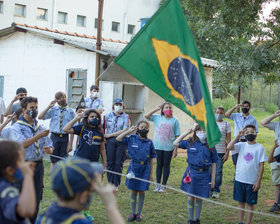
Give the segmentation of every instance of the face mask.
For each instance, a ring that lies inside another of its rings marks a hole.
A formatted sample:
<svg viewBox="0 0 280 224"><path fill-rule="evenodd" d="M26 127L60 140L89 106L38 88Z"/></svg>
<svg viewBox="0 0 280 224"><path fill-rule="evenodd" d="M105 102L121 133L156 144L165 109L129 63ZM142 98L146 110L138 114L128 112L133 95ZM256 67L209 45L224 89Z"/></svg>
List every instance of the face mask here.
<svg viewBox="0 0 280 224"><path fill-rule="evenodd" d="M62 106L65 106L66 104L66 100L60 100L60 103L58 103Z"/></svg>
<svg viewBox="0 0 280 224"><path fill-rule="evenodd" d="M91 92L90 96L91 94L91 98L96 98L98 94L98 92Z"/></svg>
<svg viewBox="0 0 280 224"><path fill-rule="evenodd" d="M245 136L246 140L249 141L254 141L256 139L256 135L252 134L249 134Z"/></svg>
<svg viewBox="0 0 280 224"><path fill-rule="evenodd" d="M95 118L94 118L90 120L89 119L89 124L93 126L97 126L99 123L99 119Z"/></svg>
<svg viewBox="0 0 280 224"><path fill-rule="evenodd" d="M172 110L164 110L163 113L168 116L172 115Z"/></svg>
<svg viewBox="0 0 280 224"><path fill-rule="evenodd" d="M22 97L18 99L20 100L18 101L20 101L25 98L23 97Z"/></svg>
<svg viewBox="0 0 280 224"><path fill-rule="evenodd" d="M93 198L93 194L91 194L88 198L87 200L84 204L84 209L87 210L88 210L92 202Z"/></svg>
<svg viewBox="0 0 280 224"><path fill-rule="evenodd" d="M220 120L222 120L224 116L225 115L219 114L215 114L215 117L217 121Z"/></svg>
<svg viewBox="0 0 280 224"><path fill-rule="evenodd" d="M18 182L21 182L23 180L23 176L21 170L18 168L17 167L16 172L13 176L17 179Z"/></svg>
<svg viewBox="0 0 280 224"><path fill-rule="evenodd" d="M122 112L123 108L123 106L116 106L118 105L114 106L114 110L117 112Z"/></svg>
<svg viewBox="0 0 280 224"><path fill-rule="evenodd" d="M247 108L242 108L242 112L245 114L247 114L249 111L249 109Z"/></svg>
<svg viewBox="0 0 280 224"><path fill-rule="evenodd" d="M30 116L30 118L35 119L37 117L38 111L39 110L33 109L31 110L27 110L26 114Z"/></svg>
<svg viewBox="0 0 280 224"><path fill-rule="evenodd" d="M149 130L143 129L139 130L137 130L137 135L138 133L141 137L146 138L147 138L147 133L148 135Z"/></svg>
<svg viewBox="0 0 280 224"><path fill-rule="evenodd" d="M199 138L201 142L205 142L206 141L206 137L207 137L205 132L201 133L198 133L196 134L198 138Z"/></svg>

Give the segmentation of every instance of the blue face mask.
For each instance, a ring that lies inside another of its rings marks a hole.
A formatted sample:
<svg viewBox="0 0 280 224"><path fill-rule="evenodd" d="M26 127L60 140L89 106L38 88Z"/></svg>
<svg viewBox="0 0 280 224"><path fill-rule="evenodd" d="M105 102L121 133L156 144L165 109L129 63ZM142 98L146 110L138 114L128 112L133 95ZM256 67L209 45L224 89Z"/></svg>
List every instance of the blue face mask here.
<svg viewBox="0 0 280 224"><path fill-rule="evenodd" d="M89 119L89 124L93 126L97 126L99 123L99 119L95 118L94 118L90 120Z"/></svg>
<svg viewBox="0 0 280 224"><path fill-rule="evenodd" d="M16 172L13 176L16 178L18 182L21 182L23 180L23 176L21 170L18 168L16 168Z"/></svg>

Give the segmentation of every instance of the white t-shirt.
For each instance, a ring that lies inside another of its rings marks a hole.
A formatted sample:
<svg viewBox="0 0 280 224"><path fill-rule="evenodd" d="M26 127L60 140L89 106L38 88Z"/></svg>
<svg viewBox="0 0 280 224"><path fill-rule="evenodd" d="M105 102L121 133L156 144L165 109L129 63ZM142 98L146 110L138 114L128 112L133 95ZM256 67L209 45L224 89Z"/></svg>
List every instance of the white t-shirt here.
<svg viewBox="0 0 280 224"><path fill-rule="evenodd" d="M280 122L272 122L268 124L268 127L269 129L274 131L275 133L275 139L279 140L278 141L279 146L280 144ZM271 169L275 169L278 166L280 166L280 162L274 162L270 164ZM279 153L280 155L280 145L279 147L275 149L273 157L277 156Z"/></svg>
<svg viewBox="0 0 280 224"><path fill-rule="evenodd" d="M240 182L248 184L254 184L256 181L258 177L259 169L259 163L267 161L267 156L263 147L261 144L257 143L251 145L246 142L239 142L234 145L234 149L239 153L238 159L236 167L236 174L235 179Z"/></svg>
<svg viewBox="0 0 280 224"><path fill-rule="evenodd" d="M222 135L219 143L215 145L215 147L217 151L217 153L225 153L226 151L226 138L227 134L231 132L231 128L230 123L229 123L226 121L217 122L219 121L216 122Z"/></svg>

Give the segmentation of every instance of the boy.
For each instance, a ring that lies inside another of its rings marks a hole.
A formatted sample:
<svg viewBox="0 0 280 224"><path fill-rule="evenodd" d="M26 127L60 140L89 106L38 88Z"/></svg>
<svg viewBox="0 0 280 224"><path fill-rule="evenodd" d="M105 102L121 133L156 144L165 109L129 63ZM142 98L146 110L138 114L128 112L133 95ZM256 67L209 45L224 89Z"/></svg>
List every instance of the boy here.
<svg viewBox="0 0 280 224"><path fill-rule="evenodd" d="M257 133L256 132L256 127L252 125L248 125L240 131L232 141L228 145L227 149L232 150L236 150L239 154L237 163L236 168L236 174L235 178L234 187L233 199L239 202L239 207L245 209L245 203L247 203L247 209L254 211L254 205L257 204L258 194L264 169L264 162L268 160L265 152L263 146L256 142ZM238 214L239 218L239 224L243 224L244 218L244 211L239 210ZM250 224L252 220L253 213L249 212L247 215L247 223ZM246 138L247 142L240 142L236 143L240 138L241 136Z"/></svg>
<svg viewBox="0 0 280 224"><path fill-rule="evenodd" d="M19 144L15 142L5 140L0 142L0 209L0 223L7 224L29 224L28 217L32 217L35 212L36 205L35 200L35 194L33 178L33 166L34 164L24 161L24 151L23 147ZM22 188L20 194L17 188L12 185L15 182L22 182Z"/></svg>
<svg viewBox="0 0 280 224"><path fill-rule="evenodd" d="M6 110L3 115L6 117L10 114L13 114L15 112L17 114L21 114L22 110L20 102L21 102L23 98L27 96L27 90L25 88L21 87L16 90L16 96L14 98L7 107ZM12 125L17 121L15 117L12 121ZM15 103L18 99L20 101L16 103Z"/></svg>
<svg viewBox="0 0 280 224"><path fill-rule="evenodd" d="M39 217L36 223L38 224L45 223L53 224L57 223L80 224L87 224L91 223L79 212L88 207L89 207L92 201L93 192L95 191L99 193L104 203L111 223L116 224L123 224L124 222L117 208L114 192L114 187L111 185L101 186L101 182L96 175L103 172L103 168L101 164L95 163L91 164L88 160L77 157L73 157L56 164L51 174L51 185L58 198L58 201L53 203L48 209L48 210Z"/></svg>
<svg viewBox="0 0 280 224"><path fill-rule="evenodd" d="M67 106L66 99L66 94L62 92L57 92L55 95L55 99L39 114L38 119L44 119L42 120L50 119L50 125L51 139L53 143L54 148L53 155L65 158L68 153L72 151L73 139L73 134L70 135L70 142L68 134L63 131L64 126L75 117L75 113L73 109ZM59 158L55 157L50 157L51 163L51 169L53 168L54 164L60 160ZM54 105L57 103L59 105Z"/></svg>
<svg viewBox="0 0 280 224"><path fill-rule="evenodd" d="M42 159L43 159L45 153L50 154L52 153L52 141L48 138L49 130L44 130L38 123L36 119L38 111L38 103L37 98L33 97L25 97L21 102L22 112L23 110L23 115L19 117L18 121L13 125L10 133L11 139L10 139L22 144L25 150L25 161L31 161L35 163L34 178L35 189L36 197L36 210L35 214L31 219L32 224L35 222L41 199L42 201L43 190L43 186L44 168Z"/></svg>
<svg viewBox="0 0 280 224"><path fill-rule="evenodd" d="M90 97L86 97L84 100L86 108L91 109L96 109L98 113L102 114L103 112L103 103L102 99L98 98L99 88L98 86L94 85L93 84L90 88Z"/></svg>
<svg viewBox="0 0 280 224"><path fill-rule="evenodd" d="M280 211L280 202L279 200L280 196L279 192L280 184L280 161L272 157L278 156L279 158L280 154L280 149L279 145L280 141L280 122L272 122L272 120L280 116L280 110L278 110L272 115L268 117L261 121L261 124L265 127L275 132L275 146L279 147L274 148L271 153L270 152L269 160L271 172L271 176L274 187L274 196L275 202L271 208L268 210L271 212L275 212Z"/></svg>
<svg viewBox="0 0 280 224"><path fill-rule="evenodd" d="M220 195L220 186L222 185L223 169L223 165L228 159L229 154L229 150L226 149L226 147L231 140L231 128L230 124L226 121L223 120L225 114L224 109L222 106L216 108L215 112L216 122L222 135L220 141L215 147L217 151L218 155L218 161L216 165L216 171L215 186L212 193L212 198L216 198L218 199Z"/></svg>

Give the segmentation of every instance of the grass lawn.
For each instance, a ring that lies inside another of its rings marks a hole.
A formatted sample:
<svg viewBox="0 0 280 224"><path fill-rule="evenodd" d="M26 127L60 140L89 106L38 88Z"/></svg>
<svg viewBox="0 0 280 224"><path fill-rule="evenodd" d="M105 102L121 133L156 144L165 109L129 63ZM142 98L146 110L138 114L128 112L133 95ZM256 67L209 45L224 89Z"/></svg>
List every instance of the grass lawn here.
<svg viewBox="0 0 280 224"><path fill-rule="evenodd" d="M169 190L164 193L155 193L151 190L155 187L151 184L150 191L146 192L145 202L142 213L144 219L143 219L142 223L168 223L172 224L179 223L187 223L187 198L185 195ZM237 210L233 210L219 205L215 205L209 202L203 202L203 207L202 212L201 223L214 224L220 223L229 224L238 223ZM258 203L255 210L265 212L271 207L271 200L273 200L273 186L271 181L269 164L266 163L261 187L259 194ZM237 206L237 202L232 199L233 189L233 183L230 181L233 179L234 171L231 158L224 164L223 184L221 190L221 195L219 201L230 205ZM176 188L180 188L181 179L187 165L186 160L186 156L184 155L172 160L170 178L169 176L168 185ZM124 186L125 178L122 178L122 183L117 194L118 205L122 215L123 215L126 220L130 213L130 191ZM50 190L49 171L49 163L45 161L45 176L44 181L45 185L43 201L42 200L40 210L44 212L54 199L55 201L55 194ZM91 213L95 218L95 223L109 223L105 213L105 209L98 195L94 195L94 199L90 209ZM268 156L274 142L274 132L264 128L259 124L259 135L258 133L257 141L263 145ZM254 214L253 223L266 224L280 224L280 213L278 218L272 218ZM259 123L262 119L270 115L269 113L254 111L251 113L255 116ZM124 166L124 173L126 172L127 166Z"/></svg>

